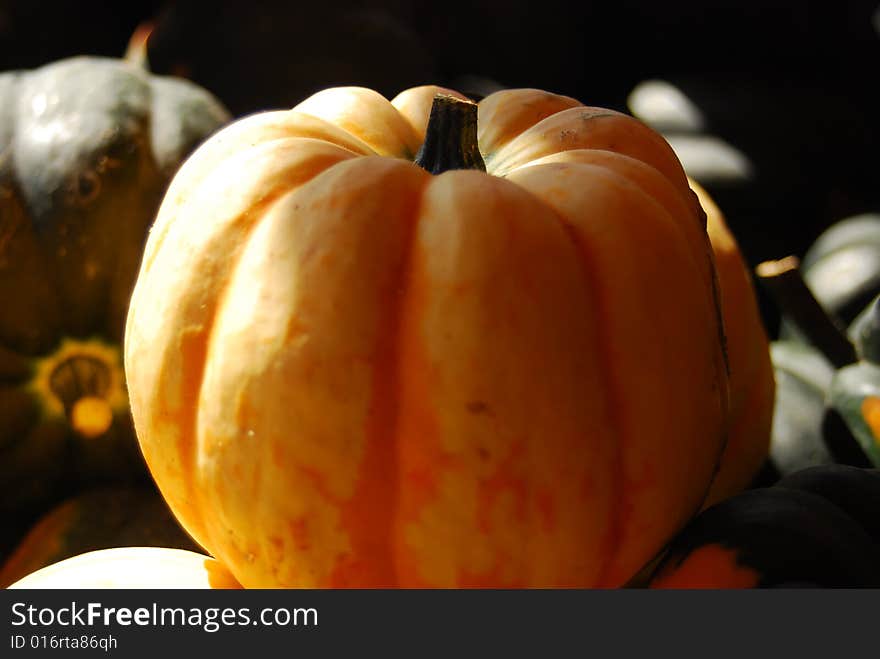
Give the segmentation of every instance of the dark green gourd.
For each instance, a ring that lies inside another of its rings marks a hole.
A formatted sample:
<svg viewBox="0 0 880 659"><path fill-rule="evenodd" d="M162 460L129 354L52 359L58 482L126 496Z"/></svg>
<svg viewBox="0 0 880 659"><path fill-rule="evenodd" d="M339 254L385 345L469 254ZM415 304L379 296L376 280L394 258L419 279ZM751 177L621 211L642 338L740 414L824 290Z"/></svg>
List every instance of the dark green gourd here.
<svg viewBox="0 0 880 659"><path fill-rule="evenodd" d="M120 350L126 310L148 231L170 178L192 149L230 117L212 94L187 81L154 76L132 63L109 58L75 57L34 69L0 74L0 508L4 517L4 530L0 536L0 554L14 539L14 533L47 506L86 484L143 479L146 474L130 421Z"/></svg>

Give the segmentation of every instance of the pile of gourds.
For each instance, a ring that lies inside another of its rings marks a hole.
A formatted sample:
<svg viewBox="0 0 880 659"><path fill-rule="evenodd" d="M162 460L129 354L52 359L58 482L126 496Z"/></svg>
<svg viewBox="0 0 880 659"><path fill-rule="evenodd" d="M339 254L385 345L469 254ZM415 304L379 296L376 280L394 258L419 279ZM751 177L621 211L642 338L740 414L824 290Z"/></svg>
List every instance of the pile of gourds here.
<svg viewBox="0 0 880 659"><path fill-rule="evenodd" d="M0 299L0 485L0 556L6 562L0 577L3 586L33 567L120 538L119 529L140 519L142 524L128 541L148 543L150 537L177 545L193 545L171 516L152 483L140 453L131 422L121 349L128 302L147 234L168 183L182 161L204 139L231 118L213 95L185 80L155 76L128 61L97 57L74 57L31 70L0 73Z"/></svg>
<svg viewBox="0 0 880 659"><path fill-rule="evenodd" d="M766 274L766 281L777 282L773 287L783 313L779 339L770 346L777 373L778 401L770 457L777 471L783 475L799 468L838 461L865 467L880 467L880 429L877 414L880 390L880 334L880 306L880 215L867 214L844 219L828 228L809 249L800 263L790 258L783 272ZM773 262L760 266L773 270Z"/></svg>
<svg viewBox="0 0 880 659"><path fill-rule="evenodd" d="M156 482L167 524L179 522L189 536L164 535L119 544L166 545L163 549L105 549L70 540L96 522L72 527L59 519L96 519L74 504L33 530L15 556L17 587L89 585L135 587L144 583L215 587L616 587L645 583L674 585L699 543L748 538L779 517L809 495L811 529L839 521L835 495L746 492L768 457L776 387L770 345L756 303L752 278L720 211L657 132L624 114L535 89L500 90L475 103L454 90L429 85L405 90L390 100L366 88L327 88L286 111L264 111L232 122L215 98L183 81L152 77L130 63L79 58L0 78L4 110L0 242L0 285L8 311L0 327L2 510L18 533L52 505L96 485ZM807 568L784 579L831 585L873 585L871 570L856 574L867 549L853 544L832 555L851 571L822 580ZM722 587L772 583L741 572L760 564L746 561ZM867 497L877 497L874 475L858 469ZM740 526L730 509L752 511L761 513ZM33 546L64 545L45 552L38 570Z"/></svg>
<svg viewBox="0 0 880 659"><path fill-rule="evenodd" d="M791 587L880 587L880 568L877 561L880 537L880 364L880 217L868 214L840 220L819 236L801 261L792 257L760 264L756 271L780 305L783 313L779 339L770 344L776 379L776 400L768 459L756 487L725 500L698 515L677 535L647 581L655 588Z"/></svg>

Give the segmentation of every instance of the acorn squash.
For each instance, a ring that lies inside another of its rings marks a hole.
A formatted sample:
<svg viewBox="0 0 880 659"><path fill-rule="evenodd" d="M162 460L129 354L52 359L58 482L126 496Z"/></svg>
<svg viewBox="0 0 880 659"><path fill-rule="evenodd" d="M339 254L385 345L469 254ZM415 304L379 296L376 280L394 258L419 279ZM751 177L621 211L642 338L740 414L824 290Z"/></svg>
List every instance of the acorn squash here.
<svg viewBox="0 0 880 659"><path fill-rule="evenodd" d="M0 513L5 521L0 550L15 540L19 531L52 503L93 483L145 480L146 474L131 424L120 348L128 302L148 231L170 177L193 148L228 119L228 114L211 94L187 81L155 76L131 64L110 58L74 57L32 70L0 73L0 299L4 300L0 323Z"/></svg>

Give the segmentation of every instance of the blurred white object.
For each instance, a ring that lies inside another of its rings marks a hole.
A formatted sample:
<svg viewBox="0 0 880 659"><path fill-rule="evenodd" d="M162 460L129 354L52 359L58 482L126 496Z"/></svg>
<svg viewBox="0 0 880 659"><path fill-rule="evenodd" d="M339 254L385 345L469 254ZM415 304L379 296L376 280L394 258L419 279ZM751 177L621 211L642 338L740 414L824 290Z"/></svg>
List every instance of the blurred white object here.
<svg viewBox="0 0 880 659"><path fill-rule="evenodd" d="M662 134L670 144L681 162L687 174L699 182L704 184L741 182L750 179L753 174L753 166L746 155L721 138L705 133L707 121L703 112L681 89L666 81L653 79L639 83L629 95L627 101L629 109L634 116Z"/></svg>
<svg viewBox="0 0 880 659"><path fill-rule="evenodd" d="M667 135L666 137L688 174L699 182L732 182L750 179L753 174L753 168L749 159L740 151L722 139L709 135Z"/></svg>
<svg viewBox="0 0 880 659"><path fill-rule="evenodd" d="M670 83L662 80L648 80L640 83L629 94L627 102L631 112L638 118L660 132L699 132L705 128L705 118L697 106L679 89Z"/></svg>
<svg viewBox="0 0 880 659"><path fill-rule="evenodd" d="M65 559L40 569L10 585L8 589L206 589L235 587L234 581L222 565L209 556L187 550L159 547L115 547L107 549L96 550Z"/></svg>

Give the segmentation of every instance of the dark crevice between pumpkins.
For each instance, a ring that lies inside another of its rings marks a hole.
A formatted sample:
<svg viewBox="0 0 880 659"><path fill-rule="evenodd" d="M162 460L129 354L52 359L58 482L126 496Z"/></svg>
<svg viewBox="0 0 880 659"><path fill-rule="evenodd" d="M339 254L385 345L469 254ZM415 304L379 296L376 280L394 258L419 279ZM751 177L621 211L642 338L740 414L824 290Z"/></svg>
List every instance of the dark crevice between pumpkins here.
<svg viewBox="0 0 880 659"><path fill-rule="evenodd" d="M470 169L486 171L485 164L478 147L477 128L478 106L474 102L448 95L438 94L434 98L426 130L425 139L414 161L416 165L435 175L451 170L460 169Z"/></svg>

